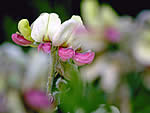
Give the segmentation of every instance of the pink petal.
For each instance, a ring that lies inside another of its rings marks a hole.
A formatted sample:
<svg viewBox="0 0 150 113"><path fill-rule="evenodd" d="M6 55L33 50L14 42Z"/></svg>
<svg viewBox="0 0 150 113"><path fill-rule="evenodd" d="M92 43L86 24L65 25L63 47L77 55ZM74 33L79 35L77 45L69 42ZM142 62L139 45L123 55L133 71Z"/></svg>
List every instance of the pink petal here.
<svg viewBox="0 0 150 113"><path fill-rule="evenodd" d="M54 97L50 96L49 98L46 94L46 93L39 90L34 90L36 89L32 90L34 89L30 90L29 90L24 93L24 97L25 101L28 105L34 109L45 109L50 108L50 107L54 101Z"/></svg>
<svg viewBox="0 0 150 113"><path fill-rule="evenodd" d="M58 53L58 54L63 62L64 61L65 61L73 57L75 53L75 51L71 48L59 48Z"/></svg>
<svg viewBox="0 0 150 113"><path fill-rule="evenodd" d="M119 42L120 40L120 33L117 29L113 28L108 28L107 30L106 28L105 35L106 37L109 41L114 42Z"/></svg>
<svg viewBox="0 0 150 113"><path fill-rule="evenodd" d="M12 34L12 40L17 44L23 46L27 46L31 44L32 44L32 42L27 40L22 36L16 33Z"/></svg>
<svg viewBox="0 0 150 113"><path fill-rule="evenodd" d="M38 51L42 50L43 52L49 54L51 51L51 44L49 43L41 43L40 45L39 43L38 50Z"/></svg>
<svg viewBox="0 0 150 113"><path fill-rule="evenodd" d="M75 53L75 56L73 58L74 62L78 65L80 66L85 64L89 64L93 61L95 54L94 52L87 52L83 53Z"/></svg>

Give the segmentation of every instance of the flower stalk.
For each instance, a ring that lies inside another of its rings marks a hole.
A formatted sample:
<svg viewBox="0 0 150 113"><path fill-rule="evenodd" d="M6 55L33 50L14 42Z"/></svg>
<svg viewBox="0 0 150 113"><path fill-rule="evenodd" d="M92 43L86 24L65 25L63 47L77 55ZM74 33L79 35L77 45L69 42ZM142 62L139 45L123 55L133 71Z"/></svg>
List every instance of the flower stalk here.
<svg viewBox="0 0 150 113"><path fill-rule="evenodd" d="M47 92L48 96L50 94L52 94L52 92L54 81L55 76L56 72L57 58L57 51L56 50L57 48L53 46L51 50L51 55L50 53L52 62L50 65L50 70L48 79L47 88Z"/></svg>

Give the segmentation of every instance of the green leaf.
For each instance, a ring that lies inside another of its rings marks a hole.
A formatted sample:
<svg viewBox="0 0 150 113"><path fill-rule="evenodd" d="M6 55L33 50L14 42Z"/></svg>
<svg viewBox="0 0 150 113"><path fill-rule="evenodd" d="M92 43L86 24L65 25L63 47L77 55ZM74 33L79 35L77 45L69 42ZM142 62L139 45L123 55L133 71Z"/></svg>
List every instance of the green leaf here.
<svg viewBox="0 0 150 113"><path fill-rule="evenodd" d="M84 113L89 113L95 110L99 107L100 104L104 104L106 102L105 100L105 96L103 92L99 89L98 89L92 84L86 83L82 81L80 76L81 76L78 70L77 69L76 65L75 65L70 62L67 62L64 64L65 68L65 74L67 70L67 73L70 77L70 79L68 83L68 87L71 88L66 92L67 91L62 91L62 93L60 93L60 102L61 102L60 106L62 110L66 113L67 112L74 113L79 109L81 109L86 112Z"/></svg>

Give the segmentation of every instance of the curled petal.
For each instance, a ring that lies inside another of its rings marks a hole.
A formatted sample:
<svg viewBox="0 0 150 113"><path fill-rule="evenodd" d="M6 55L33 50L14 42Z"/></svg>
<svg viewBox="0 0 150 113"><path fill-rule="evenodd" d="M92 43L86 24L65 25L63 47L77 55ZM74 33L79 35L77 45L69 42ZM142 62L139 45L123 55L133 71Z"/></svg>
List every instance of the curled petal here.
<svg viewBox="0 0 150 113"><path fill-rule="evenodd" d="M54 97L50 96L49 98L46 94L46 93L39 90L35 90L31 89L33 90L29 90L24 93L24 97L25 101L28 105L34 109L45 109L50 108L54 101Z"/></svg>
<svg viewBox="0 0 150 113"><path fill-rule="evenodd" d="M49 54L51 51L51 44L49 43L41 43L40 45L39 43L38 50L38 51L42 50L43 52Z"/></svg>
<svg viewBox="0 0 150 113"><path fill-rule="evenodd" d="M12 40L17 44L23 46L30 46L28 45L32 44L32 42L27 40L22 36L16 33L12 34Z"/></svg>
<svg viewBox="0 0 150 113"><path fill-rule="evenodd" d="M21 20L20 20L18 24L18 28L20 32L24 37L26 39L30 41L34 41L33 40L31 37L31 29L29 25L29 21L27 19L23 19Z"/></svg>
<svg viewBox="0 0 150 113"><path fill-rule="evenodd" d="M75 53L75 56L73 58L74 62L78 65L80 66L85 64L89 64L93 61L95 54L94 52L87 52L83 53Z"/></svg>
<svg viewBox="0 0 150 113"><path fill-rule="evenodd" d="M75 53L75 51L71 48L59 48L58 53L62 61L65 61L73 57Z"/></svg>

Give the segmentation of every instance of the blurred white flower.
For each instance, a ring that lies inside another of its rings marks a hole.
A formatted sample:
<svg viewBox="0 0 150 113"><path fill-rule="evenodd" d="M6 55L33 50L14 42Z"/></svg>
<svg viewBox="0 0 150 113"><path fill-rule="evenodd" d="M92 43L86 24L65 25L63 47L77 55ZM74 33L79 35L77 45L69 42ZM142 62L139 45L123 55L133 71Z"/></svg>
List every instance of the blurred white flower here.
<svg viewBox="0 0 150 113"><path fill-rule="evenodd" d="M92 27L97 28L104 27L106 24L106 26L109 25L109 26L111 25L115 25L115 24L119 18L118 17L116 12L108 5L100 5L98 2L98 0L83 0L81 6L81 11L83 18L88 26L94 28Z"/></svg>
<svg viewBox="0 0 150 113"><path fill-rule="evenodd" d="M20 98L17 98L20 96L19 92L15 91L16 90L13 90L9 91L8 95L7 93L8 97L7 95L8 99L7 105L9 110L10 111L12 112L10 113L25 113L25 109Z"/></svg>
<svg viewBox="0 0 150 113"><path fill-rule="evenodd" d="M76 40L81 44L83 49L87 49L93 50L96 52L100 52L106 49L108 45L109 42L116 43L118 43L120 40L120 32L118 28L117 27L117 23L119 19L119 18L116 12L108 5L99 5L98 1L96 0L83 0L81 6L81 13L83 17L83 20L85 20L85 25L87 25L87 32L82 33L82 35L78 36L81 38L77 38L80 40Z"/></svg>
<svg viewBox="0 0 150 113"><path fill-rule="evenodd" d="M150 28L150 10L145 10L141 11L138 15L136 19L136 23L137 23L139 28L140 27Z"/></svg>
<svg viewBox="0 0 150 113"><path fill-rule="evenodd" d="M33 50L30 50L27 63L26 68L25 76L24 81L24 88L29 88L33 87L37 85L37 86L41 86L41 85L45 86L47 84L41 84L40 80L41 81L45 79L46 77L47 79L47 74L49 69L48 68L48 59L49 59L47 55L43 53L39 52L38 54L35 49L31 49ZM37 83L38 82L40 83Z"/></svg>
<svg viewBox="0 0 150 113"><path fill-rule="evenodd" d="M94 112L91 113L120 113L120 112L117 107L113 106L110 106L110 110L112 111L107 110L107 109L106 105L102 104L103 105L99 105L101 106Z"/></svg>
<svg viewBox="0 0 150 113"><path fill-rule="evenodd" d="M133 52L133 55L139 63L143 64L144 65L149 66L150 64L150 32L146 30L144 31L140 34L139 35L136 39L135 43L134 41L133 44L133 50L132 48Z"/></svg>
<svg viewBox="0 0 150 113"><path fill-rule="evenodd" d="M0 54L4 54L1 52L4 52L8 57L9 55L9 59L14 60L19 63L21 64L25 64L26 60L26 56L21 48L22 47L19 47L13 44L9 43L5 43L1 45L0 48L1 53Z"/></svg>
<svg viewBox="0 0 150 113"><path fill-rule="evenodd" d="M130 67L131 69L130 62L127 56L126 56L122 53L116 52L118 53L106 53L101 56L97 57L94 62L90 65L86 66L82 68L81 69L81 74L83 78L83 80L86 80L90 82L100 77L101 79L101 86L105 91L109 93L113 92L117 85L118 85L120 76L121 73L129 71Z"/></svg>
<svg viewBox="0 0 150 113"><path fill-rule="evenodd" d="M5 90L7 86L16 87L14 88L19 88L21 87L20 83L21 84L22 77L24 76L24 70L26 63L27 59L27 55L25 54L24 54L23 50L19 47L10 43L5 43L0 46L0 75L1 80L0 85L0 90ZM7 79L7 83L6 81Z"/></svg>

